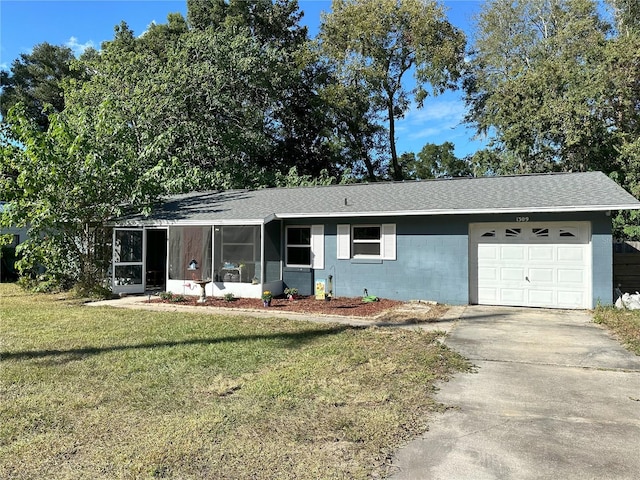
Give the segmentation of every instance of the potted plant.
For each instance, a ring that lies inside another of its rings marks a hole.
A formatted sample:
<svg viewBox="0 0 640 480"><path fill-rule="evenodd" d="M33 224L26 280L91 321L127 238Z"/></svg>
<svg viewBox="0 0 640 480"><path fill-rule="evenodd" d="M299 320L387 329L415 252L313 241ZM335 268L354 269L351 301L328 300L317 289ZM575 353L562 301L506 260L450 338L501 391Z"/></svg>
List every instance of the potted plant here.
<svg viewBox="0 0 640 480"><path fill-rule="evenodd" d="M298 289L296 288L285 288L284 292L288 300L293 300L296 298L297 298L298 293Z"/></svg>
<svg viewBox="0 0 640 480"><path fill-rule="evenodd" d="M264 306L267 307L271 305L271 300L272 302L273 295L271 291L270 291L267 290L262 293L262 298Z"/></svg>

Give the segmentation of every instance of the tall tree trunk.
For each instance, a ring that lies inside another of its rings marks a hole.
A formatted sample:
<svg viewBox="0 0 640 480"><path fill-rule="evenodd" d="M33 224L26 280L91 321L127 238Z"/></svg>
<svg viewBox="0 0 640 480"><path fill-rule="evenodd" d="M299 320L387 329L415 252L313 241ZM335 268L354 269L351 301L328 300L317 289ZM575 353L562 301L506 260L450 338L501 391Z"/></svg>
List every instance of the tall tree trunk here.
<svg viewBox="0 0 640 480"><path fill-rule="evenodd" d="M395 127L394 110L392 101L390 100L388 104L389 126L389 134L391 155L392 165L392 178L397 181L403 180L403 176L400 165L398 161L395 139Z"/></svg>

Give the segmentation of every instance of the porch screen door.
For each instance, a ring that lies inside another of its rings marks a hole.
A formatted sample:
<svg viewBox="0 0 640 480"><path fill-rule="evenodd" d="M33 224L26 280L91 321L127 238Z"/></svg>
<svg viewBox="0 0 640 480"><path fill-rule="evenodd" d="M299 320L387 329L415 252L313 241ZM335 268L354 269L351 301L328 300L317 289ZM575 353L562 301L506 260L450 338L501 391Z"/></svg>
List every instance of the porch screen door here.
<svg viewBox="0 0 640 480"><path fill-rule="evenodd" d="M114 293L144 293L145 287L144 263L146 242L145 241L145 231L142 229L129 229L115 228L113 234L113 263L112 284Z"/></svg>

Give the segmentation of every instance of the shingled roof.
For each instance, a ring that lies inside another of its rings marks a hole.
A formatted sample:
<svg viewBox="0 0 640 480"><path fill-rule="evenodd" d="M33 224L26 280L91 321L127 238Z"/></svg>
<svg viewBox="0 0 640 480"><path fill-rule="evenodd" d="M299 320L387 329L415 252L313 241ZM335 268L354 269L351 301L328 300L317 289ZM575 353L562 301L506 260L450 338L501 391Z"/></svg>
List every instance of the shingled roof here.
<svg viewBox="0 0 640 480"><path fill-rule="evenodd" d="M472 178L462 178L438 180L372 183L290 188L272 188L257 190L236 190L194 193L172 197L162 204L148 217L139 216L122 219L123 224L141 223L166 224L178 223L199 224L240 222L247 223L264 223L276 218L433 215L497 213L568 212L640 209L640 202L601 172L584 172Z"/></svg>

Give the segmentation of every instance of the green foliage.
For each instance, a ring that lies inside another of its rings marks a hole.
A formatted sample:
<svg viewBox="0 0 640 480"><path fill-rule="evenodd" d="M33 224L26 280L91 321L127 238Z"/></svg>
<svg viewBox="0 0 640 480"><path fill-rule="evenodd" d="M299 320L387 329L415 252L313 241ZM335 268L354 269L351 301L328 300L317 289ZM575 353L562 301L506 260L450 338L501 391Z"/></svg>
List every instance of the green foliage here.
<svg viewBox="0 0 640 480"><path fill-rule="evenodd" d="M469 111L467 120L475 125L479 132L491 136L491 151L477 153L472 160L478 173L513 173L602 170L637 197L640 166L637 140L640 135L640 37L638 29L637 2L611 0L616 9L616 29L610 25L596 0L528 0L521 2L506 0L491 0L478 17L476 39L465 80ZM615 234L638 238L640 231L637 214L623 213L615 221Z"/></svg>
<svg viewBox="0 0 640 480"><path fill-rule="evenodd" d="M330 104L317 93L327 78L309 46L305 28L299 25L300 14L295 1L230 2L211 14L213 19L192 29L180 14L172 14L165 25L154 25L139 38L124 22L116 27L114 39L76 61L63 58L72 68L54 83L64 88L64 104L54 105L44 130L29 111L41 109L38 99L29 99L8 112L2 125L0 178L2 197L12 207L3 212L0 225L29 227L29 239L21 247L19 267L24 274L67 288L79 282L91 290L106 273L109 258L110 230L103 228L108 220L132 212L148 213L160 195L196 190L331 183L350 174L338 160L346 150L333 132L336 125ZM34 75L34 84L46 83Z"/></svg>
<svg viewBox="0 0 640 480"><path fill-rule="evenodd" d="M293 287L288 287L284 289L284 292L285 296L292 296L294 297L298 295L299 291L297 288Z"/></svg>
<svg viewBox="0 0 640 480"><path fill-rule="evenodd" d="M224 300L228 302L232 302L236 300L236 299L233 293L226 293L224 296Z"/></svg>
<svg viewBox="0 0 640 480"><path fill-rule="evenodd" d="M438 145L429 143L424 146L417 156L413 155L406 156L402 164L403 169L406 173L406 178L411 179L417 179L448 178L466 176L472 175L471 165L466 160L457 158L454 153L454 145L450 142L446 142L441 145Z"/></svg>
<svg viewBox="0 0 640 480"><path fill-rule="evenodd" d="M174 295L172 292L160 292L159 295L160 299L164 301L170 301L173 299Z"/></svg>
<svg viewBox="0 0 640 480"><path fill-rule="evenodd" d="M185 296L180 294L175 294L171 292L162 292L157 295L159 296L161 300L168 302L175 303L181 303L186 301L187 300Z"/></svg>
<svg viewBox="0 0 640 480"><path fill-rule="evenodd" d="M341 175L340 154L333 141L335 126L330 104L317 93L327 79L309 46L306 30L298 24L301 16L295 1L189 2L189 20L193 28L179 15L170 16L166 25L155 25L143 36L136 38L125 23L117 27L114 40L103 44L100 54L78 64L76 68L92 73L91 82L69 84L66 93L77 114L90 118L83 109L96 109L105 103L131 132L127 144L137 155L147 159L156 167L149 171L169 193L208 189L247 188L275 185L277 174L286 174L294 165L302 175L319 176L324 169L332 176Z"/></svg>
<svg viewBox="0 0 640 480"><path fill-rule="evenodd" d="M614 16L616 23L616 29L620 36L624 36L637 35L640 31L640 3L636 0L608 0L606 3L610 4L614 10Z"/></svg>
<svg viewBox="0 0 640 480"><path fill-rule="evenodd" d="M104 227L106 221L123 213L131 204L141 209L156 199L157 185L145 173L145 165L139 163L141 159L122 148L125 143L126 128L115 115L100 115L91 126L72 124L67 112L51 115L49 128L45 132L18 107L9 111L5 134L0 140L0 190L7 204L0 215L0 226L9 227L28 228L28 238L16 248L20 258L15 264L21 273L65 289L79 282L91 290L93 285L99 285L106 274L109 258L110 230Z"/></svg>
<svg viewBox="0 0 640 480"><path fill-rule="evenodd" d="M310 175L299 175L297 167L294 166L288 171L286 175L276 172L275 181L275 187L293 187L310 186L329 185L337 183L335 177L331 177L326 170L322 170L318 176L314 177ZM348 177L344 176L345 180Z"/></svg>
<svg viewBox="0 0 640 480"><path fill-rule="evenodd" d="M463 33L448 22L441 8L434 3L421 0L408 0L401 2L393 0L334 0L331 12L322 18L320 39L324 54L332 61L336 63L341 83L363 89L370 98L372 111L385 117L389 127L388 132L392 175L397 181L403 178L395 146L395 120L401 117L408 109L413 97L420 106L428 93L426 86L430 85L432 93L437 94L455 86L462 63L465 40ZM403 85L403 78L412 71L417 88L410 90Z"/></svg>
<svg viewBox="0 0 640 480"><path fill-rule="evenodd" d="M602 64L602 49L609 31L608 25L599 16L596 2L591 0L529 0L517 3L506 0L492 0L479 16L476 43L466 82L470 112L468 117L480 131L493 133L495 142L521 159L521 173L552 171L557 169L578 170L601 169L612 161L615 153L607 124L601 120L602 86L599 69Z"/></svg>
<svg viewBox="0 0 640 480"><path fill-rule="evenodd" d="M71 69L71 63L74 58L72 50L66 47L52 45L46 42L33 46L33 51L28 54L21 54L19 58L13 61L9 72L0 71L0 113L5 120L10 109L19 103L23 104L25 109L25 115L37 124L41 130L46 130L49 124L48 119L48 108L55 112L61 112L65 106L62 83L71 78L79 79L83 76Z"/></svg>

